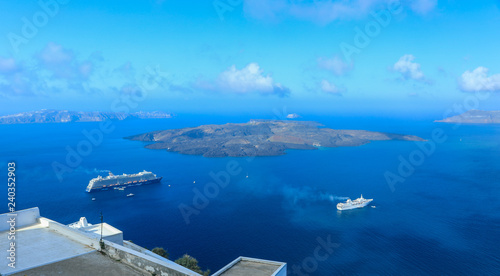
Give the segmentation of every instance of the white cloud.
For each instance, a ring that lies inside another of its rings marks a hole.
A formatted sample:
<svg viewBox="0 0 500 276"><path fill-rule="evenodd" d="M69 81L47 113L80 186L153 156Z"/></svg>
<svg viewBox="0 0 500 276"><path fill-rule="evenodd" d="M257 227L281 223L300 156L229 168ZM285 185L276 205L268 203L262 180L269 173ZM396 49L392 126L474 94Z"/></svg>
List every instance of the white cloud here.
<svg viewBox="0 0 500 276"><path fill-rule="evenodd" d="M349 71L353 68L353 65L345 62L340 58L338 56L334 56L332 59L320 57L317 61L319 67L326 70L333 72L334 74L339 76L343 75Z"/></svg>
<svg viewBox="0 0 500 276"><path fill-rule="evenodd" d="M17 70L18 68L18 67L15 60L12 58L6 58L0 57L0 73L11 73Z"/></svg>
<svg viewBox="0 0 500 276"><path fill-rule="evenodd" d="M54 43L49 43L31 59L23 62L13 58L6 58L0 57L0 96L48 96L52 94L62 93L66 94L75 93L84 93L89 94L98 93L117 92L127 95L134 92L131 87L152 86L152 82L162 88L167 88L171 91L180 89L170 84L164 75L159 73L157 69L146 68L146 72L136 72L130 63L122 68L111 70L103 66L104 59L99 52L95 52L85 59L78 59L76 54L72 51Z"/></svg>
<svg viewBox="0 0 500 276"><path fill-rule="evenodd" d="M211 89L227 92L243 94L251 93L270 94L275 94L281 96L286 96L290 93L289 89L278 83L275 83L270 75L263 75L263 71L257 63L251 63L240 70L233 65L225 71L220 74L216 81L216 85Z"/></svg>
<svg viewBox="0 0 500 276"><path fill-rule="evenodd" d="M312 1L298 0L246 0L244 4L244 10L246 14L256 19L276 21L287 16L303 20L324 24L334 21L343 20L362 19L370 14L370 12L386 9L390 4L396 2L393 0L316 0ZM437 4L437 0L414 0L410 1L401 1L402 7L419 14L425 14L432 11Z"/></svg>
<svg viewBox="0 0 500 276"><path fill-rule="evenodd" d="M335 85L331 83L326 80L322 80L321 85L321 90L329 94L334 94L338 95L342 93L342 89L341 89Z"/></svg>
<svg viewBox="0 0 500 276"><path fill-rule="evenodd" d="M40 85L38 85L39 76L32 71L34 70L29 70L24 64L20 63L13 58L6 58L0 57L0 95L21 96L31 96L35 94L36 87Z"/></svg>
<svg viewBox="0 0 500 276"><path fill-rule="evenodd" d="M417 1L412 1L411 5L411 9L415 12L421 14L425 14L433 10L437 5L437 0L421 0Z"/></svg>
<svg viewBox="0 0 500 276"><path fill-rule="evenodd" d="M408 54L403 56L394 64L393 69L394 70L402 74L403 79L413 79L419 81L425 81L425 77L423 73L420 68L420 64L413 62L415 58L413 55Z"/></svg>
<svg viewBox="0 0 500 276"><path fill-rule="evenodd" d="M244 9L245 13L256 19L269 20L275 20L277 15L283 11L287 9L287 1L283 0L251 0L249 1L245 1L244 5Z"/></svg>
<svg viewBox="0 0 500 276"><path fill-rule="evenodd" d="M90 76L94 68L94 64L101 58L99 54L94 54L84 61L78 61L73 51L67 49L56 43L50 42L46 46L36 57L38 62L41 66L41 69L47 70L49 72L55 77L60 78L70 79L78 81L83 81Z"/></svg>
<svg viewBox="0 0 500 276"><path fill-rule="evenodd" d="M496 91L500 91L500 74L495 74L488 77L489 69L484 67L479 67L471 72L469 70L463 73L459 81L459 86L461 90L468 92Z"/></svg>
<svg viewBox="0 0 500 276"><path fill-rule="evenodd" d="M67 63L72 61L74 57L74 54L69 50L62 47L62 46L52 42L51 42L46 45L46 47L40 52L39 56L40 60L47 64L60 64Z"/></svg>

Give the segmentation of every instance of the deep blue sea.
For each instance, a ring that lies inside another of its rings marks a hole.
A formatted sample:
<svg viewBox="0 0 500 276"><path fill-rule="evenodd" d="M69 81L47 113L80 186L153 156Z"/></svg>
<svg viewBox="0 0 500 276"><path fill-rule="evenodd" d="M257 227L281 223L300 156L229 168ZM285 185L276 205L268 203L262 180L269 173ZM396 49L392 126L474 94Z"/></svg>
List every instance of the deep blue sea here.
<svg viewBox="0 0 500 276"><path fill-rule="evenodd" d="M389 171L397 175L400 158L418 157L420 149L416 142L391 141L375 142L358 147L331 148L308 151L291 150L284 156L249 158L209 158L145 149L142 142L124 140L126 136L157 130L193 126L210 123L247 122L251 117L178 116L170 119L113 122L114 131L104 135L102 142L90 150L73 171L64 173L60 182L52 167L53 162L64 164L69 148L75 149L80 142L86 140L81 131L99 128L99 123L0 125L0 164L6 178L8 160L17 162L17 209L39 206L42 216L67 224L74 222L84 215L92 223L98 223L101 210L105 221L123 231L124 238L147 248L158 246L166 248L174 260L186 252L198 259L201 267L216 271L239 256L244 256L288 262L289 275L301 275L293 267L305 275L492 275L500 273L500 125L445 125L427 121L375 118L304 117L332 128L373 130L417 135L431 140L433 131L439 127L447 138L420 161L413 171L391 190L384 175ZM116 174L131 173L147 170L164 177L161 184L127 188L123 191L113 190L89 194L84 190L91 178L106 174L107 169ZM212 180L209 173L225 172L228 163L241 167L241 172L230 177L228 185L221 189L192 215L187 224L178 208L182 204L193 206L196 189L202 191ZM371 204L377 207L338 212L334 206L344 197L357 198L360 194L375 201ZM336 244L327 255L321 250L321 259L314 255L320 239ZM132 192L135 197L125 197Z"/></svg>

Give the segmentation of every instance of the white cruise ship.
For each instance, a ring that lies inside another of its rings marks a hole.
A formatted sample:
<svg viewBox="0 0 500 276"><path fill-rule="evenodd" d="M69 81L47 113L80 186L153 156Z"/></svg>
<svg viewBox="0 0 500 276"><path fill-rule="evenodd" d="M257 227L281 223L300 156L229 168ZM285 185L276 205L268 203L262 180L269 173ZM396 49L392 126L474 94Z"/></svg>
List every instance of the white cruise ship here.
<svg viewBox="0 0 500 276"><path fill-rule="evenodd" d="M87 186L86 191L89 192L96 190L105 190L109 188L114 188L146 184L159 183L163 177L158 177L151 172L144 171L136 174L132 174L114 175L111 173L106 177L99 176L91 180Z"/></svg>
<svg viewBox="0 0 500 276"><path fill-rule="evenodd" d="M337 209L340 210L346 210L358 208L362 208L368 205L374 199L365 199L361 194L361 197L357 199L353 200L348 199L345 203L338 203L337 205Z"/></svg>

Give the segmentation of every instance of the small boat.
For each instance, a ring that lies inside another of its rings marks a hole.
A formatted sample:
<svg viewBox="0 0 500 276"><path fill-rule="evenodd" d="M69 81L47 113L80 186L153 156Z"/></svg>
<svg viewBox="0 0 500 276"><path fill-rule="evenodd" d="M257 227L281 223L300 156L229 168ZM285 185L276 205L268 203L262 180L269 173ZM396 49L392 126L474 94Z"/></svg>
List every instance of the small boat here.
<svg viewBox="0 0 500 276"><path fill-rule="evenodd" d="M376 206L371 206L371 208L376 208Z"/></svg>
<svg viewBox="0 0 500 276"><path fill-rule="evenodd" d="M92 197L92 201L95 201L97 199L93 198Z"/></svg>
<svg viewBox="0 0 500 276"><path fill-rule="evenodd" d="M193 185L194 184L197 182L193 181Z"/></svg>
<svg viewBox="0 0 500 276"><path fill-rule="evenodd" d="M131 193L126 196L129 197L135 196L133 195L135 194Z"/></svg>

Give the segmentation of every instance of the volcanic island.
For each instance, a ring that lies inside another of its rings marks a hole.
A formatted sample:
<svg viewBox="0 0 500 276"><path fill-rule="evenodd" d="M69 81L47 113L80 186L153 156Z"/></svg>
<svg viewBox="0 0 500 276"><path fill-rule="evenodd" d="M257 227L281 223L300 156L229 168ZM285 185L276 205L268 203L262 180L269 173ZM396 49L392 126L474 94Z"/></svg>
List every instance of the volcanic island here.
<svg viewBox="0 0 500 276"><path fill-rule="evenodd" d="M177 129L161 130L132 136L124 138L136 141L151 142L144 147L151 149L165 150L182 154L199 155L206 157L235 157L258 156L273 156L286 154L286 150L290 149L307 150L313 150L322 147L350 147L363 145L373 141L397 140L408 141L425 141L421 138L413 135L396 134L361 130L341 130L326 128L317 122L305 121L270 120L252 120L247 123L229 123L221 125L206 125Z"/></svg>

